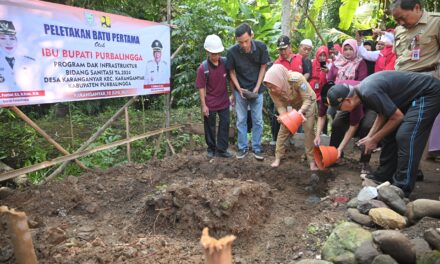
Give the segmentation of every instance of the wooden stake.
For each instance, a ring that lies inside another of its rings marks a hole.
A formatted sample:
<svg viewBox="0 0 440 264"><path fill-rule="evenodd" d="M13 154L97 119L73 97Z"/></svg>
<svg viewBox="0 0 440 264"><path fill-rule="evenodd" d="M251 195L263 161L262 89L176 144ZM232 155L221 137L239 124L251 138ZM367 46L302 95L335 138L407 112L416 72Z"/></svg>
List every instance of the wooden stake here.
<svg viewBox="0 0 440 264"><path fill-rule="evenodd" d="M125 116L126 134L126 138L129 139L130 137L129 117L128 107L125 107ZM130 143L127 143L127 156L128 162L131 162L131 150Z"/></svg>

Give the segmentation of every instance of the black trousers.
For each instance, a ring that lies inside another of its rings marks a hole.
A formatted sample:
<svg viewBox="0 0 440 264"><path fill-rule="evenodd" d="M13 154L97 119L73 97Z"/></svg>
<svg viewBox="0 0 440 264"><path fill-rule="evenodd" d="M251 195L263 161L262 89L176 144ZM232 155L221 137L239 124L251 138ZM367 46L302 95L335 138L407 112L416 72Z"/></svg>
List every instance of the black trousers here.
<svg viewBox="0 0 440 264"><path fill-rule="evenodd" d="M380 164L378 168L374 173L375 177L383 181L387 180L399 187L408 195L411 193L415 185L419 164L433 124L436 117L440 111L440 94L436 95L424 96L413 101L411 106L406 112L403 120L399 127L394 132L387 136L382 141L382 151L380 157Z"/></svg>
<svg viewBox="0 0 440 264"><path fill-rule="evenodd" d="M272 140L275 141L277 140L277 136L280 129L280 124L277 119L277 117L278 113L274 104L272 100L270 102L269 108L270 106L270 116L271 130Z"/></svg>
<svg viewBox="0 0 440 264"><path fill-rule="evenodd" d="M346 132L350 128L349 116L349 112L338 111L333 120L332 125L332 131L330 139L330 146L338 147L342 141ZM360 138L367 136L375 120L377 115L374 111L370 110L365 110L365 114L361 121L357 130L354 136ZM361 150L360 162L365 163L369 163L372 154L365 154Z"/></svg>
<svg viewBox="0 0 440 264"><path fill-rule="evenodd" d="M210 111L208 117L204 116L204 125L205 139L208 147L208 151L215 153L215 152L222 153L226 152L228 148L229 131L230 121L230 114L229 107L221 110L215 111ZM216 118L217 114L219 117L219 122L218 131L216 131Z"/></svg>

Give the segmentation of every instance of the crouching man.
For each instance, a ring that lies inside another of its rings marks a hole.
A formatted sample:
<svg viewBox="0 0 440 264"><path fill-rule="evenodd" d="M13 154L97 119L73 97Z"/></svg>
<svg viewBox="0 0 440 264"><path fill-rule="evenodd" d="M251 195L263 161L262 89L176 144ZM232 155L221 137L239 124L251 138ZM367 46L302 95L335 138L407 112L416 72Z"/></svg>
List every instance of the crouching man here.
<svg viewBox="0 0 440 264"><path fill-rule="evenodd" d="M353 87L346 85L335 85L328 91L327 98L329 105L343 111L351 111L361 103L368 109L375 111L378 115L368 135L357 142L365 147L365 153L369 153L377 147L378 143L382 140L382 151L380 157L380 164L376 171L366 177L379 182L389 181L403 190L408 198L414 187L419 163L433 123L440 110L440 80L428 75L419 73L392 71L384 71L372 75L363 80L358 86Z"/></svg>

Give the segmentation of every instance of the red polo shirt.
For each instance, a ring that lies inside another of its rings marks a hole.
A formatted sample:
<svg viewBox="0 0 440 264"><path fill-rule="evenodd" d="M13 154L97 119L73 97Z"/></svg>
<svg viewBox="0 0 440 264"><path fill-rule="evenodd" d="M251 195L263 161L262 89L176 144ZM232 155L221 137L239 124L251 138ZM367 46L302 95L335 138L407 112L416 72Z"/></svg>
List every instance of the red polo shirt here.
<svg viewBox="0 0 440 264"><path fill-rule="evenodd" d="M275 60L274 64L280 64L290 71L298 72L302 74L303 73L302 60L302 56L298 54L291 54L294 56L292 56L290 61L284 59L280 56Z"/></svg>

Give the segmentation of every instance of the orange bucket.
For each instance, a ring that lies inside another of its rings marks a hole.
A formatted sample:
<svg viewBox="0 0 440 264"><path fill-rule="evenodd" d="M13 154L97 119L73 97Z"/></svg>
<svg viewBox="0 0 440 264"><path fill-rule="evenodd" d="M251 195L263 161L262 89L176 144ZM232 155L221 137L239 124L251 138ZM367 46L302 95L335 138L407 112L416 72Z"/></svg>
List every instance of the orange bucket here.
<svg viewBox="0 0 440 264"><path fill-rule="evenodd" d="M337 161L338 153L337 148L333 146L320 146L314 148L314 156L315 162L319 169L323 170L328 167L335 163Z"/></svg>
<svg viewBox="0 0 440 264"><path fill-rule="evenodd" d="M287 127L292 134L295 134L303 122L304 120L300 114L294 109L292 111L283 113L279 117L282 124Z"/></svg>

